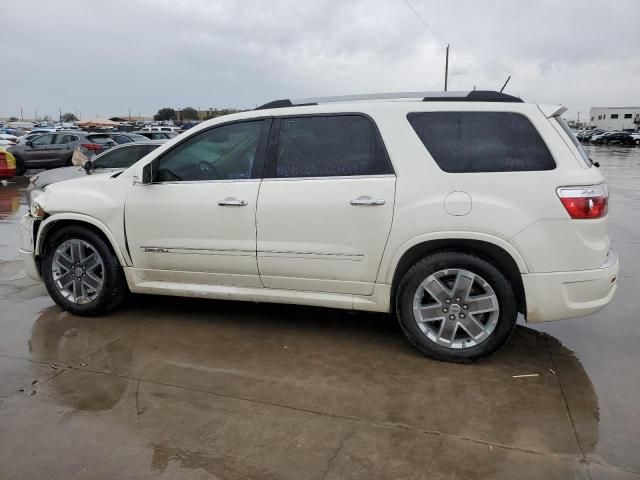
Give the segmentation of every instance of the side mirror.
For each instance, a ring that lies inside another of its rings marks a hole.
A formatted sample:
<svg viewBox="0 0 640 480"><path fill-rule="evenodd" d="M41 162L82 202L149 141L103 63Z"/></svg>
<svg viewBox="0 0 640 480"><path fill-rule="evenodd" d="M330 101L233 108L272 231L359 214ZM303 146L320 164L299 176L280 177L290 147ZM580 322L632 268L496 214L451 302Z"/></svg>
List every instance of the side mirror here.
<svg viewBox="0 0 640 480"><path fill-rule="evenodd" d="M26 143L26 145L30 147L32 146L32 142L31 140L27 140Z"/></svg>
<svg viewBox="0 0 640 480"><path fill-rule="evenodd" d="M157 162L158 161L154 160L143 167L142 175L142 179L141 184L149 184L153 183L154 178L157 167Z"/></svg>

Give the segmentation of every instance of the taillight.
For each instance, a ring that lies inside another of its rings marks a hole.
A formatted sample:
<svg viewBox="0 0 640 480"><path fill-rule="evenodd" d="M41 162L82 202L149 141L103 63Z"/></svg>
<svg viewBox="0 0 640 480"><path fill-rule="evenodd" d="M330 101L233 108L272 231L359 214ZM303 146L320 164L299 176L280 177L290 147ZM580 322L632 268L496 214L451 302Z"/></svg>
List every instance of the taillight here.
<svg viewBox="0 0 640 480"><path fill-rule="evenodd" d="M6 155L4 152L0 152L0 168L4 169L8 168L8 164L7 160Z"/></svg>
<svg viewBox="0 0 640 480"><path fill-rule="evenodd" d="M596 219L604 217L607 213L608 205L608 190L606 184L596 184L598 185L583 186L561 187L557 189L558 196L572 219Z"/></svg>
<svg viewBox="0 0 640 480"><path fill-rule="evenodd" d="M102 145L98 144L90 143L88 144L81 144L81 146L88 150L95 152L99 152L102 151Z"/></svg>

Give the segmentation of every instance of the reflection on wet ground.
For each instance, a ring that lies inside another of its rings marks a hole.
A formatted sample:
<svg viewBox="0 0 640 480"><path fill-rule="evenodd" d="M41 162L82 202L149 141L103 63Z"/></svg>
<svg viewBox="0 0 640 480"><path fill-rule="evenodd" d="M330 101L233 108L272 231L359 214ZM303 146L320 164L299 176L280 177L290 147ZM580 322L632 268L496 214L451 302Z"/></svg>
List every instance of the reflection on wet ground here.
<svg viewBox="0 0 640 480"><path fill-rule="evenodd" d="M612 195L611 222L612 242L624 262L618 294L610 308L592 317L534 326L519 326L510 344L496 355L476 365L455 365L426 360L407 345L394 321L389 316L304 307L135 296L125 308L106 317L91 319L75 317L55 307L42 286L25 279L17 255L18 239L16 221L26 209L22 183L0 188L0 478L55 478L223 478L227 479L326 478L640 478L640 378L635 294L639 291L640 224L638 216L640 148L600 148L589 151L608 177Z"/></svg>

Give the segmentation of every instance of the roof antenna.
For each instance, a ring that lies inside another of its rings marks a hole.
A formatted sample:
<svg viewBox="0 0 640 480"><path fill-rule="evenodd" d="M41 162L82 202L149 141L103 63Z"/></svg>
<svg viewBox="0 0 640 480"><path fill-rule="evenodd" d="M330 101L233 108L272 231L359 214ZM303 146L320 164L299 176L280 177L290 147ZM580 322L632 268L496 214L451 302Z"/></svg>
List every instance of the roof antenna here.
<svg viewBox="0 0 640 480"><path fill-rule="evenodd" d="M511 75L509 75L505 82L500 90L500 93L502 93L505 88L510 80L511 79Z"/></svg>

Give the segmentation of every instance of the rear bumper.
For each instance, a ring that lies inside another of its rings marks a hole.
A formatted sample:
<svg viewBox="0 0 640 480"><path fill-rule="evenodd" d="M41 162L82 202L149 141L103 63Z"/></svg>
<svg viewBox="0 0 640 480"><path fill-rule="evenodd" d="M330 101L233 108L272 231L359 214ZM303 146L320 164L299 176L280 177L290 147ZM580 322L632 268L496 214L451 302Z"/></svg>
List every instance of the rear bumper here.
<svg viewBox="0 0 640 480"><path fill-rule="evenodd" d="M522 274L527 304L527 322L541 322L572 318L589 315L598 311L607 305L612 299L617 288L617 278L619 270L619 260L615 251L610 250L606 261L599 269L579 271L532 274Z"/></svg>

